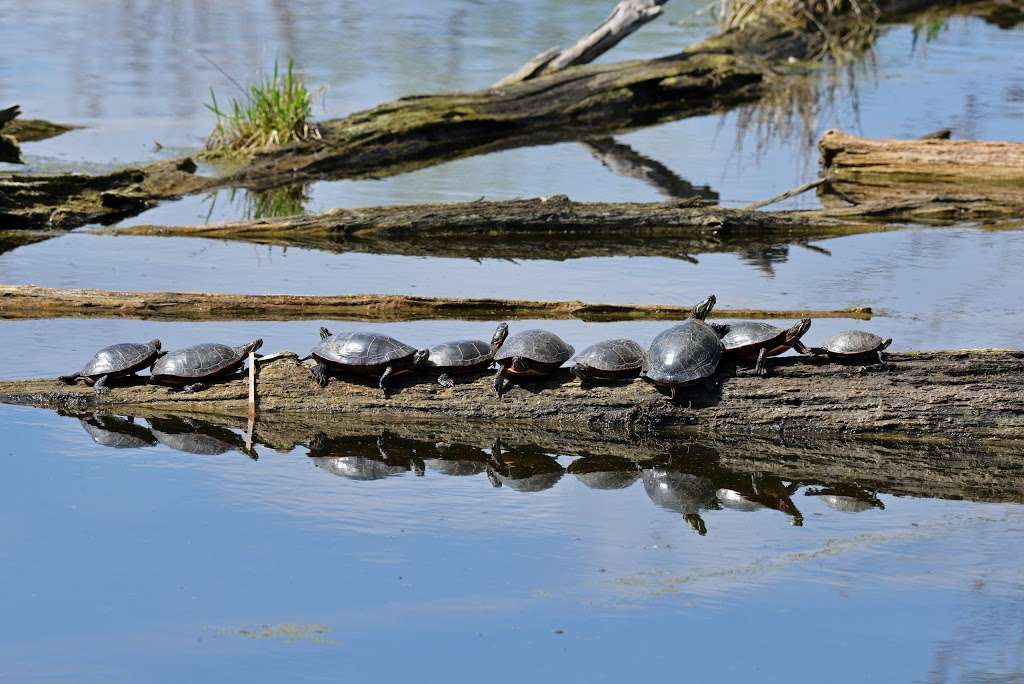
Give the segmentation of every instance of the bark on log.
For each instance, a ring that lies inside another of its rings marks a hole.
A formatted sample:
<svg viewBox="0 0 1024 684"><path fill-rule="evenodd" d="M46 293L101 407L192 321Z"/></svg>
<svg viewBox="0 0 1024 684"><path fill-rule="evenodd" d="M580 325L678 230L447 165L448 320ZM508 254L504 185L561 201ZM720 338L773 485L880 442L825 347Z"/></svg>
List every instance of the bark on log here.
<svg viewBox="0 0 1024 684"><path fill-rule="evenodd" d="M365 321L393 321L449 318L467 320L524 319L575 319L592 321L651 320L676 320L690 316L690 305L638 305L590 304L578 301L544 301L423 297L419 296L372 294L327 296L303 295L248 295L212 293L126 292L85 289L61 289L0 285L0 319L27 319L61 317L125 317L166 320L306 320L327 319ZM715 309L715 318L770 318L774 319L831 318L871 319L872 311L867 306L840 310L805 310Z"/></svg>
<svg viewBox="0 0 1024 684"><path fill-rule="evenodd" d="M545 380L511 385L503 398L495 398L489 375L464 381L449 391L430 378L402 375L391 398L384 399L375 382L332 379L326 389L319 389L305 366L282 358L260 369L260 410L263 417L273 414L343 415L382 424L391 421L458 418L580 432L608 432L615 435L671 433L680 430L719 434L767 434L866 435L919 438L931 442L958 439L1000 441L1019 439L1024 429L1024 404L1019 390L1024 379L1024 352L1004 350L965 350L890 354L885 366L867 367L835 364L821 358L787 357L776 360L771 377L760 378L747 369L721 368L721 385L713 391L697 390L684 392L681 402L671 402L641 380L583 390L564 368ZM150 385L118 386L99 401L102 409L119 412L143 410L246 416L248 391L244 376L193 394ZM82 411L96 406L96 392L85 386L65 386L55 380L0 381L0 402Z"/></svg>
<svg viewBox="0 0 1024 684"><path fill-rule="evenodd" d="M831 180L818 191L826 206L846 205L848 200L858 203L885 202L895 203L929 201L946 204L951 211L974 218L1018 216L1024 212L1024 143L934 139L919 140L867 139L830 129L823 136L819 145L823 165Z"/></svg>

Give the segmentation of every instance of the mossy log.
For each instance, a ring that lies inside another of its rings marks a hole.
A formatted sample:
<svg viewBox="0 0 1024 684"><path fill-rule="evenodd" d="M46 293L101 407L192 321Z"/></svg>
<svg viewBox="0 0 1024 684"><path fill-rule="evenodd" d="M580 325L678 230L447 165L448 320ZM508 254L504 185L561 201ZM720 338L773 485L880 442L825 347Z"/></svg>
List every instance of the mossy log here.
<svg viewBox="0 0 1024 684"><path fill-rule="evenodd" d="M384 398L374 382L333 378L324 390L314 382L306 366L284 358L269 363L258 372L259 415L280 414L340 415L386 425L388 421L458 418L580 432L607 432L618 435L663 433L684 430L725 435L746 434L866 435L910 437L926 440L1016 440L1024 433L1024 405L1020 390L1024 377L1024 352L1003 350L963 350L891 354L883 366L838 365L821 358L785 357L775 361L772 376L762 378L745 369L721 367L717 389L684 391L674 403L640 380L583 389L566 368L543 380L512 385L500 399L494 395L489 375L463 381L452 389L442 388L430 377L399 376L391 398ZM145 384L117 387L98 401L92 388L66 385L47 379L0 382L0 402L76 410L95 408L119 412L162 410L247 416L248 388L245 378L217 384L196 394Z"/></svg>
<svg viewBox="0 0 1024 684"><path fill-rule="evenodd" d="M309 320L324 319L370 321L392 321L446 318L468 320L525 319L574 319L596 321L637 320L676 320L690 316L690 307L678 305L644 305L590 304L578 301L544 301L453 298L374 294L320 296L312 295L258 295L164 292L128 292L85 289L64 289L0 285L0 319L68 317L127 317L164 320L225 320L242 318L252 320ZM848 318L869 319L873 313L867 306L837 310L715 309L715 318L764 318L781 319L816 318Z"/></svg>
<svg viewBox="0 0 1024 684"><path fill-rule="evenodd" d="M966 218L1020 216L1024 210L1024 143L937 139L898 140L892 139L866 139L831 129L824 134L819 144L823 166L831 181L818 191L826 206L846 206L887 202L891 203L928 201L935 205L943 204L950 213Z"/></svg>

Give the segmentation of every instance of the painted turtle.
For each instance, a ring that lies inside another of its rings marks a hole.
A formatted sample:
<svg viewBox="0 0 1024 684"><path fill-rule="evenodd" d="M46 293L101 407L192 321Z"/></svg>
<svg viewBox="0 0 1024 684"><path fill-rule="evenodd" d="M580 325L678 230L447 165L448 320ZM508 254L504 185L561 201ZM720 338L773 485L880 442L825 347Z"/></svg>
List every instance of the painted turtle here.
<svg viewBox="0 0 1024 684"><path fill-rule="evenodd" d="M817 496L828 507L839 512L850 513L858 513L873 509L885 510L885 505L875 494L856 485L838 485L814 489L805 490L805 496Z"/></svg>
<svg viewBox="0 0 1024 684"><path fill-rule="evenodd" d="M558 336L550 332L538 329L531 329L514 334L508 338L494 358L494 362L499 366L493 381L494 389L499 397L503 394L504 379L506 375L525 377L541 377L551 374L571 358L575 350Z"/></svg>
<svg viewBox="0 0 1024 684"><path fill-rule="evenodd" d="M584 385L593 380L612 380L637 378L642 368L646 354L642 347L632 340L619 338L599 342L586 348L573 359L572 372Z"/></svg>
<svg viewBox="0 0 1024 684"><path fill-rule="evenodd" d="M231 347L223 344L205 343L171 352L159 358L152 368L150 383L181 386L184 392L196 392L208 387L203 381L222 379L235 374L244 368L246 357L261 347L263 343L262 339L257 339L241 347Z"/></svg>
<svg viewBox="0 0 1024 684"><path fill-rule="evenodd" d="M398 448L388 448L389 434L385 433L375 437L364 435L348 435L336 437L328 437L321 433L314 436L309 445L308 455L313 461L315 466L337 476L359 481L370 481L403 474L412 471L418 476L424 475L425 469L423 461L413 452L408 450L400 443Z"/></svg>
<svg viewBox="0 0 1024 684"><path fill-rule="evenodd" d="M97 394L104 394L109 392L108 382L113 379L133 375L138 371L152 366L156 360L165 354L161 349L161 340L152 340L146 343L120 343L98 350L78 373L57 378L65 384L73 384L79 379L83 379L88 384L93 386Z"/></svg>
<svg viewBox="0 0 1024 684"><path fill-rule="evenodd" d="M189 417L165 416L148 418L153 435L160 443L174 450L186 453L200 455L219 455L235 450L240 451L253 458L257 457L255 452L248 449L243 438L228 428Z"/></svg>
<svg viewBox="0 0 1024 684"><path fill-rule="evenodd" d="M390 378L423 366L429 357L429 350L418 350L387 335L369 332L351 332L332 335L326 328L320 328L321 343L312 350L311 356L315 363L310 374L321 387L327 387L329 370L356 375L378 378L378 386L387 398Z"/></svg>
<svg viewBox="0 0 1024 684"><path fill-rule="evenodd" d="M862 331L851 330L841 332L829 338L822 347L809 348L811 353L828 355L831 359L841 361L865 361L874 357L879 364L884 363L883 351L891 344L892 338L882 338L875 334Z"/></svg>
<svg viewBox="0 0 1024 684"><path fill-rule="evenodd" d="M489 459L487 454L478 447L465 444L438 442L433 445L434 456L430 458L425 458L424 462L427 467L442 474L452 476L466 476L477 475L486 471Z"/></svg>
<svg viewBox="0 0 1024 684"><path fill-rule="evenodd" d="M707 535L707 528L699 513L701 509L717 509L721 506L715 497L716 488L713 482L706 477L664 468L652 468L643 470L642 478L645 490L650 499L661 508L681 513L693 529L701 536Z"/></svg>
<svg viewBox="0 0 1024 684"><path fill-rule="evenodd" d="M636 482L640 477L640 470L635 462L624 458L613 456L587 456L574 461L567 467L567 472L572 474L589 488L603 490L614 490L627 488Z"/></svg>
<svg viewBox="0 0 1024 684"><path fill-rule="evenodd" d="M693 308L692 317L658 334L654 339L648 351L640 377L661 389L668 389L673 400L677 397L677 389L701 382L707 383L716 373L724 348L718 334L704 320L716 303L716 296L712 295Z"/></svg>
<svg viewBox="0 0 1024 684"><path fill-rule="evenodd" d="M709 324L719 335L723 344L725 356L747 361L755 360L755 372L763 377L768 374L766 361L768 357L777 356L792 348L802 353L810 353L810 350L801 343L800 339L811 326L811 319L802 319L791 327L785 330L761 321L748 321L725 324Z"/></svg>
<svg viewBox="0 0 1024 684"><path fill-rule="evenodd" d="M495 355L504 343L508 333L507 323L502 322L497 326L490 343L480 340L462 340L443 343L430 348L428 357L422 369L429 373L438 375L439 385L450 388L456 385L451 375L470 373L487 369L491 366Z"/></svg>
<svg viewBox="0 0 1024 684"><path fill-rule="evenodd" d="M772 476L756 474L727 474L716 478L717 491L716 496L722 507L734 510L749 512L767 508L782 512L790 516L790 521L793 526L802 526L804 517L791 498L800 487L800 482L792 482L786 486L781 479Z"/></svg>
<svg viewBox="0 0 1024 684"><path fill-rule="evenodd" d="M545 452L535 447L519 448L504 454L499 440L495 440L492 450L490 463L487 469L487 476L493 487L498 488L506 486L516 491L527 493L542 491L553 487L561 478L566 471L556 460Z"/></svg>
<svg viewBox="0 0 1024 684"><path fill-rule="evenodd" d="M101 446L112 448L138 448L155 446L157 441L153 434L146 427L136 424L133 417L123 417L111 415L100 415L86 414L79 417L80 423L95 443Z"/></svg>

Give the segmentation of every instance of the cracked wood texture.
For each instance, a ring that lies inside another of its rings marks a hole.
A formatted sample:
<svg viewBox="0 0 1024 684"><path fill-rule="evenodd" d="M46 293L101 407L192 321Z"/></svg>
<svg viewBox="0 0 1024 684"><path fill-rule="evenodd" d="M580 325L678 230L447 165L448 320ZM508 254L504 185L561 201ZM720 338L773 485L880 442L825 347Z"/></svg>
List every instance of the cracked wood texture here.
<svg viewBox="0 0 1024 684"><path fill-rule="evenodd" d="M564 431L660 432L683 428L716 434L851 434L907 436L929 440L959 439L1012 440L1024 435L1024 401L1020 390L1024 379L1024 352L1003 350L965 350L891 354L884 367L843 366L821 358L789 357L775 361L771 378L759 378L746 369L721 368L721 386L713 392L698 390L682 392L682 400L674 404L641 380L583 390L564 368L548 379L511 385L502 400L494 396L488 375L465 381L448 391L428 377L401 376L394 395L386 400L373 382L332 378L326 390L318 388L306 367L289 360L273 361L259 371L258 387L260 414L331 414L376 421L455 418L528 424ZM246 379L237 379L193 395L147 384L116 388L100 402L105 410L129 411L133 408L246 416L248 395ZM95 406L96 394L86 386L67 387L52 379L0 382L0 402L80 410ZM55 375L69 370L57 367Z"/></svg>

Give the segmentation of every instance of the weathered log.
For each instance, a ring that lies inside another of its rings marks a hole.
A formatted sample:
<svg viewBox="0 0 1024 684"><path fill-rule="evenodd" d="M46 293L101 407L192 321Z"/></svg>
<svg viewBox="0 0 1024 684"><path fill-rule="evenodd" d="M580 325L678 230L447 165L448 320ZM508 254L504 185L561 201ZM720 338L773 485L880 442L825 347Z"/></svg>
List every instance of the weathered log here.
<svg viewBox="0 0 1024 684"><path fill-rule="evenodd" d="M831 180L818 191L826 206L882 202L896 203L930 201L934 204L946 204L947 208L963 217L1018 216L1024 212L1024 143L936 139L914 140L866 139L830 129L823 136L819 145L823 165Z"/></svg>
<svg viewBox="0 0 1024 684"><path fill-rule="evenodd" d="M374 294L325 296L307 295L249 295L212 293L126 292L86 289L62 289L0 285L0 319L68 317L126 317L168 320L222 320L244 318L252 320L312 320L319 319L393 321L447 318L469 320L520 319L575 319L593 321L639 320L674 320L688 317L691 307L680 305L640 305L590 304L578 301L545 301L451 298ZM870 319L873 311L866 306L839 310L715 309L715 318L761 318L784 319L813 318L845 318Z"/></svg>
<svg viewBox="0 0 1024 684"><path fill-rule="evenodd" d="M14 105L0 111L0 162L22 164L18 142L29 142L42 140L59 135L77 127L68 125L52 123L44 120L26 120L17 118L21 115L20 106Z"/></svg>
<svg viewBox="0 0 1024 684"><path fill-rule="evenodd" d="M260 369L258 381L261 414L332 414L374 421L458 418L539 426L547 429L624 434L655 434L683 430L720 434L851 434L911 437L928 441L961 439L993 441L1019 439L1024 429L1024 407L1019 390L1024 378L1024 352L1003 350L965 350L891 354L884 366L838 365L821 358L791 357L778 359L769 378L762 378L745 369L721 368L721 385L714 390L687 390L678 402L668 401L642 380L583 389L565 368L546 379L511 386L501 400L494 396L490 376L469 379L452 389L441 388L433 379L402 375L392 396L385 400L375 382L332 379L327 388L319 389L305 366L282 358ZM247 381L241 377L193 394L151 385L118 386L98 402L102 409L113 411L164 410L246 417L248 394ZM55 380L0 381L0 402L84 411L97 405L95 391L85 386L65 386Z"/></svg>

